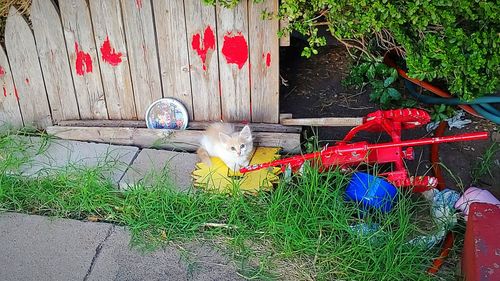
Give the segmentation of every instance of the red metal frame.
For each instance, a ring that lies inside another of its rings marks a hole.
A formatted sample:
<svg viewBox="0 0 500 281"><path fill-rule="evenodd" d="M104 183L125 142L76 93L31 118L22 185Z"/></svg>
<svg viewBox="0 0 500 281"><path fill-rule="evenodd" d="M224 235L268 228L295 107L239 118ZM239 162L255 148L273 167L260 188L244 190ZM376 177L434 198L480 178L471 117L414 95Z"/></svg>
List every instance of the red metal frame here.
<svg viewBox="0 0 500 281"><path fill-rule="evenodd" d="M371 113L364 118L363 124L352 129L343 140L333 146L325 146L321 151L292 157L241 168L239 172L244 173L271 167L280 167L284 172L289 166L295 173L306 161L316 159L311 164L318 167L322 171L337 166L344 168L352 167L362 164L382 164L391 163L395 165L393 171L380 174L396 186L412 188L416 192L421 192L437 186L437 178L429 176L410 176L404 164L404 160L413 160L413 146L419 146L431 144L488 139L488 132L469 133L452 136L440 137L401 141L401 129L409 129L424 125L430 121L430 117L427 112L417 109L401 109L399 110L381 110ZM385 132L390 135L392 142L373 144L366 142L349 143L356 134L361 131Z"/></svg>

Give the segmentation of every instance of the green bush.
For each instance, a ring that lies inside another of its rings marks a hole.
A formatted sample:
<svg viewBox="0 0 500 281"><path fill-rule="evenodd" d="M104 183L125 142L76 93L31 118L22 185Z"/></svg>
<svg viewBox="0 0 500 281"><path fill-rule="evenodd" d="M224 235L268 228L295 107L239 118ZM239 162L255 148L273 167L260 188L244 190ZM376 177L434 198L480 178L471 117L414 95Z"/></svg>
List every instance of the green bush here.
<svg viewBox="0 0 500 281"><path fill-rule="evenodd" d="M344 44L355 57L361 54L375 59L379 58L389 51L397 52L406 59L409 77L431 81L437 79L446 82L451 93L466 101L485 95L492 94L500 88L500 15L500 6L496 0L404 0L281 0L278 17L290 20L290 24L286 31L296 31L308 37L309 45L303 51L303 55L307 57L317 53L316 47L327 44L325 38L318 36L318 26L326 25L334 37ZM230 6L237 4L239 0L202 0L208 3L222 2Z"/></svg>
<svg viewBox="0 0 500 281"><path fill-rule="evenodd" d="M443 80L447 83L450 92L463 99L468 100L493 93L500 88L500 16L500 5L495 1L463 0L422 0L400 1L376 0L282 0L280 8L280 16L289 19L292 23L289 30L295 30L309 37L309 47L305 49L304 55L310 55L317 46L324 45L325 41L317 36L318 25L327 25L333 36L342 42L349 48L373 57L379 57L390 51L395 51L405 58L409 76L428 81L436 79Z"/></svg>

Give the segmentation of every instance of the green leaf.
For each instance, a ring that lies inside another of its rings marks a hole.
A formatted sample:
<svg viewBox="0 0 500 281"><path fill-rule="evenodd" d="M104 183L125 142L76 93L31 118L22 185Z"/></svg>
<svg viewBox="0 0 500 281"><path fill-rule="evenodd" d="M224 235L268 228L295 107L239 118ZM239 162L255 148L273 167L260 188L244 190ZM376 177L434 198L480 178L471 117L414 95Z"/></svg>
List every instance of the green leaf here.
<svg viewBox="0 0 500 281"><path fill-rule="evenodd" d="M391 87L387 89L387 92L390 97L394 100L399 100L401 98L401 94L394 88Z"/></svg>
<svg viewBox="0 0 500 281"><path fill-rule="evenodd" d="M373 64L368 68L367 75L367 77L370 79L374 79L375 77L375 68Z"/></svg>
<svg viewBox="0 0 500 281"><path fill-rule="evenodd" d="M396 69L392 68L391 71L391 77L394 77L392 78L397 79L399 77L398 73Z"/></svg>
<svg viewBox="0 0 500 281"><path fill-rule="evenodd" d="M365 75L368 70L370 66L370 64L366 62L361 64L356 68L354 68L359 70L359 73Z"/></svg>
<svg viewBox="0 0 500 281"><path fill-rule="evenodd" d="M382 105L386 105L387 104L389 100L389 96L388 94L384 92L381 96L380 99L380 101Z"/></svg>
<svg viewBox="0 0 500 281"><path fill-rule="evenodd" d="M373 80L375 81L371 81L371 85L374 91L375 90L383 90L384 86L383 82L378 80Z"/></svg>
<svg viewBox="0 0 500 281"><path fill-rule="evenodd" d="M395 80L395 78L391 76L387 78L384 81L384 87L387 87L392 84Z"/></svg>

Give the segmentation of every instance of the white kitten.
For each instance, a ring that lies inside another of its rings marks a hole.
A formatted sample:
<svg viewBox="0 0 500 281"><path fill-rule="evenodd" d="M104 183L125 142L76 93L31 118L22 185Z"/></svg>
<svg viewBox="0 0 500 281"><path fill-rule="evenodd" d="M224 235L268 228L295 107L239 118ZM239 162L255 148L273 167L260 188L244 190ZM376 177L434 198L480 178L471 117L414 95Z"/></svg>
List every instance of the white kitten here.
<svg viewBox="0 0 500 281"><path fill-rule="evenodd" d="M209 165L211 164L210 157L219 157L231 170L236 171L243 167L248 165L253 151L253 140L250 128L247 124L240 132L235 132L234 128L231 124L221 123L214 123L208 127L201 139L200 143L201 145L197 152L202 161Z"/></svg>

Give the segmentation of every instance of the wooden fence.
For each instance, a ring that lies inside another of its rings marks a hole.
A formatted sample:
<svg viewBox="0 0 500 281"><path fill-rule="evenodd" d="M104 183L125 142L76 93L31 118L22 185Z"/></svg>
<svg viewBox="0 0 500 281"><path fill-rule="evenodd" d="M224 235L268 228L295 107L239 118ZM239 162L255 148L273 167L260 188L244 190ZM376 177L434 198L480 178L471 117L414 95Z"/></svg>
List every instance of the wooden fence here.
<svg viewBox="0 0 500 281"><path fill-rule="evenodd" d="M279 123L279 59L278 20L262 19L263 11L271 13L278 11L278 0L268 0L257 4L252 1L241 0L239 5L232 9L204 5L201 0L64 0L55 5L51 0L33 0L30 14L31 26L15 8L10 9L5 30L5 50L0 46L0 82L4 90L0 97L0 122L18 126L32 126L43 128L64 120L87 119L143 120L147 108L153 101L162 97L173 97L182 102L188 110L191 119L200 121L215 120Z"/></svg>

